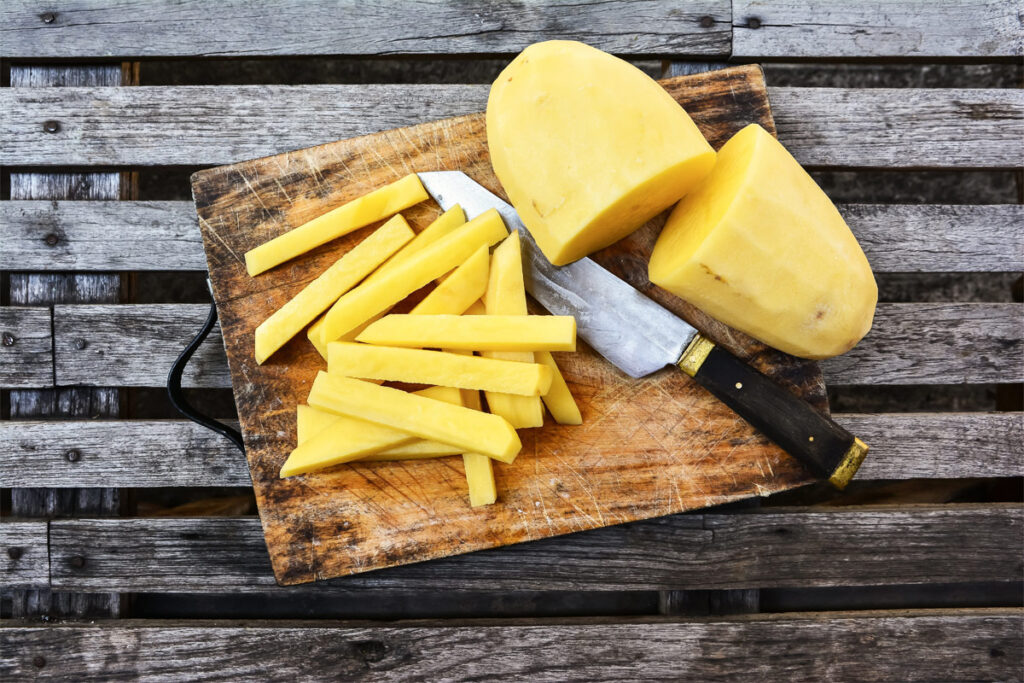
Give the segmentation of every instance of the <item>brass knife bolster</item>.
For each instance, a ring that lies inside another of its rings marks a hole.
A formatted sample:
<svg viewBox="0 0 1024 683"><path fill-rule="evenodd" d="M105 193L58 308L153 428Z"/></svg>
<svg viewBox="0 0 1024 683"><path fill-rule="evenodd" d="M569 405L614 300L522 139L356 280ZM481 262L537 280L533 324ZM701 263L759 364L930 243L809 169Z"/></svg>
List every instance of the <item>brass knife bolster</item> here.
<svg viewBox="0 0 1024 683"><path fill-rule="evenodd" d="M697 333L684 351L677 365L690 377L695 376L715 345L714 343Z"/></svg>

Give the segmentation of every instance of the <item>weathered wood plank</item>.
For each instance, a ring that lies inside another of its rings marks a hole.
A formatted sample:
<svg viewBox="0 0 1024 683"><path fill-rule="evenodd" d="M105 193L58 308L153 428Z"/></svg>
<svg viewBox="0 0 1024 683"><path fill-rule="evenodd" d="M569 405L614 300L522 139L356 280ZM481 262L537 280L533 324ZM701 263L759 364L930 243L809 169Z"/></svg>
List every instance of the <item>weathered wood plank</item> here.
<svg viewBox="0 0 1024 683"><path fill-rule="evenodd" d="M349 622L128 621L111 624L43 626L16 622L0 630L0 675L12 680L33 678L51 671L78 681L137 680L246 680L299 681L333 679L354 681L465 680L594 681L671 680L857 680L862 681L1019 680L1022 660L1021 613L1011 609L816 613L704 619L653 618L612 621L606 619L464 622L411 622L372 626Z"/></svg>
<svg viewBox="0 0 1024 683"><path fill-rule="evenodd" d="M882 205L854 204L838 207L861 244L875 272L1008 272L1024 270L1024 236L1020 233L1024 221L1024 205Z"/></svg>
<svg viewBox="0 0 1024 683"><path fill-rule="evenodd" d="M115 172L75 172L43 173L14 171L10 175L10 199L15 200L108 200L130 197L134 187L130 174ZM58 302L79 303L112 303L120 300L121 276L115 273L61 274L11 273L9 280L11 305L51 305ZM98 389L65 388L41 391L12 391L9 397L10 417L116 417L120 412L119 390L106 388ZM99 89L113 89L117 86L137 84L137 72L121 64L83 65L34 65L18 64L10 67L10 89L53 92L65 87L93 87ZM48 517L73 514L104 515L119 514L120 498L117 488L51 489L17 488L11 491L11 511L13 515L28 517ZM117 594L82 595L54 593L43 591L15 591L12 596L12 614L17 617L45 615L58 616L116 616L120 614L121 600Z"/></svg>
<svg viewBox="0 0 1024 683"><path fill-rule="evenodd" d="M209 305L156 304L152 305L80 306L58 306L54 308L56 375L58 385L77 384L100 386L164 386L172 363L199 330L209 312ZM183 377L183 386L231 387L219 324L192 358Z"/></svg>
<svg viewBox="0 0 1024 683"><path fill-rule="evenodd" d="M965 505L935 507L869 508L792 511L766 508L746 514L687 514L588 531L566 536L331 580L326 584L346 591L367 588L471 590L615 590L727 589L778 586L878 585L975 581L1015 581L1023 578L1018 545L1024 522L1024 511L1013 505ZM234 592L257 588L277 589L257 518L205 518L70 519L50 523L51 579L54 589L91 591L124 590L147 592Z"/></svg>
<svg viewBox="0 0 1024 683"><path fill-rule="evenodd" d="M779 138L802 164L813 166L861 166L895 168L916 167L968 168L1020 167L1022 163L1019 141L1024 137L1024 90L946 89L880 89L772 88L770 92Z"/></svg>
<svg viewBox="0 0 1024 683"><path fill-rule="evenodd" d="M49 567L48 526L46 520L0 521L0 576L4 577L0 581L5 589L45 586L49 585Z"/></svg>
<svg viewBox="0 0 1024 683"><path fill-rule="evenodd" d="M0 11L0 53L12 57L94 57L348 55L489 54L517 52L534 42L551 39L579 39L616 54L728 55L731 45L731 13L729 0L693 0L681 5L670 0L631 0L511 3L488 0L467 5L453 0L429 0L411 5L400 0L367 3L356 0L322 3L299 0L276 0L255 6L244 0L222 0L212 3L181 4L169 0L120 2L116 7L97 0L76 0L53 6L50 18L32 0L9 0Z"/></svg>
<svg viewBox="0 0 1024 683"><path fill-rule="evenodd" d="M886 304L878 306L872 330L859 345L846 354L824 361L823 367L827 381L836 384L920 384L1011 383L1024 381L1024 308L1019 304Z"/></svg>
<svg viewBox="0 0 1024 683"><path fill-rule="evenodd" d="M231 163L387 129L484 110L488 89L487 85L312 85L308 86L213 86L124 88L0 89L0 108L8 113L0 122L0 163L7 165L198 165ZM1011 89L859 89L769 87L779 137L802 163L814 166L873 167L1010 168L1021 165L1018 142L1024 134L1024 91ZM40 121L60 121L60 131L47 133Z"/></svg>
<svg viewBox="0 0 1024 683"><path fill-rule="evenodd" d="M51 318L49 308L0 307L0 387L9 388L46 386L52 383L53 369Z"/></svg>
<svg viewBox="0 0 1024 683"><path fill-rule="evenodd" d="M879 304L872 331L852 352L823 362L828 382L838 384L920 384L1007 383L1024 381L1024 332L1020 323L1023 308L1018 304ZM201 325L209 310L206 305L167 305L57 306L53 312L57 385L78 384L98 386L163 386L170 365ZM194 357L184 378L185 386L224 387L231 386L220 336L216 330Z"/></svg>
<svg viewBox="0 0 1024 683"><path fill-rule="evenodd" d="M192 202L172 201L116 202L73 202L23 201L0 203L0 230L5 244L0 256L0 270L45 270L206 270L206 262ZM863 246L876 272L1010 272L1024 270L1024 249L1016 238L1018 227L1024 220L1024 205L881 205L853 204L839 207Z"/></svg>
<svg viewBox="0 0 1024 683"><path fill-rule="evenodd" d="M204 271L207 264L192 202L167 201L119 202L60 202L27 201L23 202L0 202L0 230L5 246L0 255L0 269L9 270L183 270Z"/></svg>
<svg viewBox="0 0 1024 683"><path fill-rule="evenodd" d="M218 486L247 486L251 484L244 457L224 438L188 421L30 421L0 422L0 452L10 455L0 460L0 479L5 486L24 487L108 486L112 484L125 487ZM1024 477L1024 462L1017 453L1024 438L1024 421L1020 413L946 413L942 414L836 414L834 419L871 445L871 453L857 474L857 480L880 479L1004 477Z"/></svg>
<svg viewBox="0 0 1024 683"><path fill-rule="evenodd" d="M1005 57L1021 55L1021 22L1018 3L1013 0L901 0L897 2L882 0L854 0L822 3L811 0L733 0L733 57L807 58L826 57Z"/></svg>

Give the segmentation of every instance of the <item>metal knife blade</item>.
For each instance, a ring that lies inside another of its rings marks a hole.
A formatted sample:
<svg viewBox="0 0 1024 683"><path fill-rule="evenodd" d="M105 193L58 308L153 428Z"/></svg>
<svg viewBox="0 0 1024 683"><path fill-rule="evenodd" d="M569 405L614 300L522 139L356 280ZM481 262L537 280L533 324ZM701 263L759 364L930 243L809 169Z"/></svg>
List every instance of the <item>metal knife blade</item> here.
<svg viewBox="0 0 1024 683"><path fill-rule="evenodd" d="M578 334L599 353L628 375L639 378L678 362L697 330L590 259L585 258L561 267L554 266L547 260L512 206L484 188L461 171L419 172L419 177L427 191L445 211L459 203L469 220L492 208L498 211L508 228L519 232L523 253L525 285L530 294L552 314L576 316Z"/></svg>

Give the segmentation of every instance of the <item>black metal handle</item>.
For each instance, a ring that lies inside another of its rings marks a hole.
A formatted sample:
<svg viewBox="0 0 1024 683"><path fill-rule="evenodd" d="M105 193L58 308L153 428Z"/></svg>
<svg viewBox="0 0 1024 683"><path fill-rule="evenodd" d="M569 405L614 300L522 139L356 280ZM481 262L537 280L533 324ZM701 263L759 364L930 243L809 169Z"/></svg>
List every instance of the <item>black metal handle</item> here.
<svg viewBox="0 0 1024 683"><path fill-rule="evenodd" d="M183 371L196 350L207 337L217 321L217 311L215 302L211 302L210 312L206 321L201 329L175 361L170 370L167 380L168 395L172 404L183 416L224 436L230 440L244 453L245 452L243 440L239 431L220 422L200 412L188 403L183 393L181 383Z"/></svg>
<svg viewBox="0 0 1024 683"><path fill-rule="evenodd" d="M837 488L843 489L859 467L869 448L845 429L769 378L699 335L688 348L680 364L682 369L748 422L802 463L815 475L827 478Z"/></svg>

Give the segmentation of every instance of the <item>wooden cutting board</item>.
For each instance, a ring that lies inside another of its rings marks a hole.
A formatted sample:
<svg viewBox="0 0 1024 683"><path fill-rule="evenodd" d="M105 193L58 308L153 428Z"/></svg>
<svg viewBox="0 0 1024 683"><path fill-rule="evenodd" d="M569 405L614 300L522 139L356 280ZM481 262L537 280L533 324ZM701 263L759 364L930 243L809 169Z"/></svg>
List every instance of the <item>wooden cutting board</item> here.
<svg viewBox="0 0 1024 683"><path fill-rule="evenodd" d="M255 327L368 233L369 227L252 279L245 273L242 256L246 251L345 202L415 171L462 170L493 191L503 194L489 164L482 113L418 125L198 172L192 183L254 488L275 575L281 584L294 584L420 561L684 511L794 487L810 480L801 467L678 370L668 369L638 381L627 377L582 343L576 354L555 354L583 414L583 426L560 426L548 421L543 428L520 431L524 448L513 465L494 464L500 502L483 508L469 508L461 458L344 465L330 471L282 480L277 472L295 443L295 407L304 402L315 374L326 366L302 334L259 367L252 356ZM827 410L823 381L817 363L798 360L767 348L709 318L648 282L645 263L664 218L659 217L629 238L594 256L596 260L823 410ZM661 81L665 88L684 106L716 149L747 123L756 122L775 132L762 73L756 65ZM440 211L430 202L404 212L411 224L422 230Z"/></svg>

